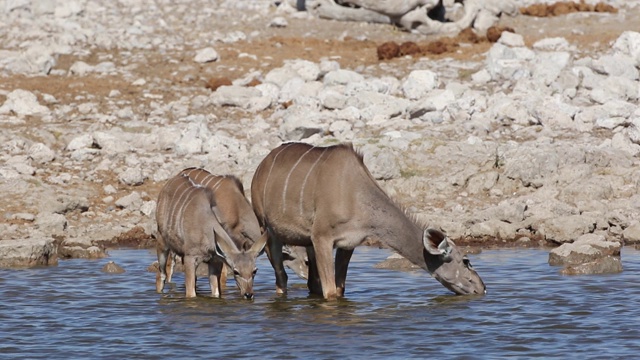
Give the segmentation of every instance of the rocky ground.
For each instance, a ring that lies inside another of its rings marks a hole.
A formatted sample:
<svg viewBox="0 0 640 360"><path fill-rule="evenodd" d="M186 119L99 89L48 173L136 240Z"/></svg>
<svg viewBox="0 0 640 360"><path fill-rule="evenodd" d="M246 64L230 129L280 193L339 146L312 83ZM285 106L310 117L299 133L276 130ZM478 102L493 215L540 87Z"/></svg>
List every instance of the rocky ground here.
<svg viewBox="0 0 640 360"><path fill-rule="evenodd" d="M366 163L387 191L419 218L446 231L455 242L485 248L496 246L553 246L574 242L585 235L622 244L640 243L640 208L638 155L640 151L640 80L640 1L608 1L607 11L543 12L500 17L494 30L513 30L489 41L485 32L427 35L400 30L392 25L326 20L268 1L165 1L123 0L112 3L94 0L57 1L0 0L0 190L3 200L0 209L0 246L44 246L62 257L101 257L105 247L121 245L147 247L153 244L155 199L164 181L186 167L199 165L213 172L237 174L249 190L252 172L268 151L284 141L299 140L321 145L351 140L364 155ZM379 58L379 45L392 42L398 44L410 42L419 50L407 55ZM520 1L521 6L546 5L541 1Z"/></svg>

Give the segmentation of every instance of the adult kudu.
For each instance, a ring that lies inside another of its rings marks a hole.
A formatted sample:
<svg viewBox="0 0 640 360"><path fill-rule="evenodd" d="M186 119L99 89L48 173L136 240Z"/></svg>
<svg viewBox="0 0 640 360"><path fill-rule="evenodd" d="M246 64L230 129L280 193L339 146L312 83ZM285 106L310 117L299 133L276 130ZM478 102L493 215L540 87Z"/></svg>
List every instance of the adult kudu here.
<svg viewBox="0 0 640 360"><path fill-rule="evenodd" d="M156 218L158 225L157 251L160 275L156 281L156 291L162 292L166 278L167 259L170 252L182 257L185 269L186 297L196 297L196 267L201 261L208 264L208 273L212 296L219 297L221 293L221 274L224 263L233 270L236 283L242 295L246 298L253 299L253 284L256 271L256 259L265 247L267 239L266 233L250 246L238 247L221 224L222 215L221 210L224 206L221 201L216 199L214 192L209 188L196 183L187 175L179 174L167 182L161 190L157 203Z"/></svg>
<svg viewBox="0 0 640 360"><path fill-rule="evenodd" d="M466 257L442 232L421 226L388 196L375 180L364 164L362 157L349 143L326 147L316 147L302 143L286 143L271 151L259 165L253 177L251 189L253 207L259 221L269 235L267 251L276 275L276 292L286 293L287 278L282 261L282 245L312 246L323 295L325 299L332 299L344 295L347 270L354 248L369 238L379 240L412 262L426 270L441 283L456 294L485 294L485 285ZM336 247L335 264L332 256ZM311 290L313 278L308 284Z"/></svg>

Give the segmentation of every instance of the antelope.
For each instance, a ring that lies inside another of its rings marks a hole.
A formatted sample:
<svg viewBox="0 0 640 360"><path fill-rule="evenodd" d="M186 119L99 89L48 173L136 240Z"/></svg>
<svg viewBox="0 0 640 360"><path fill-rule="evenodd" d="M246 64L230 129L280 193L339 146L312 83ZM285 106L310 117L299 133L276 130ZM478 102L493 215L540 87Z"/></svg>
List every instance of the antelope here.
<svg viewBox="0 0 640 360"><path fill-rule="evenodd" d="M218 202L214 193L210 188L195 183L188 175L178 175L166 182L159 195L156 213L158 228L157 252L160 275L156 280L156 291L162 293L167 276L167 259L170 252L182 257L184 261L186 297L196 297L196 268L200 262L208 263L208 274L212 297L221 297L221 273L225 264L233 270L235 280L242 296L248 299L253 299L253 284L256 271L256 259L264 249L267 239L266 233L250 246L239 248L221 225L221 221L224 217L220 210L225 206Z"/></svg>
<svg viewBox="0 0 640 360"><path fill-rule="evenodd" d="M250 203L245 196L243 184L238 178L232 175L215 175L202 168L191 167L183 170L178 174L188 176L197 184L210 188L214 193L221 214L220 223L240 249L246 249L258 240L262 235L259 223ZM300 278L307 279L308 269L306 249L298 247L287 247L284 251L284 265L293 270ZM221 277L222 290L225 287L227 270L223 269ZM167 279L171 278L168 272ZM171 264L175 264L174 260Z"/></svg>
<svg viewBox="0 0 640 360"><path fill-rule="evenodd" d="M300 278L307 280L309 275L309 262L306 248L299 246L293 246L283 245L283 263L285 267L289 268L295 272Z"/></svg>
<svg viewBox="0 0 640 360"><path fill-rule="evenodd" d="M258 166L252 179L251 192L253 208L263 229L268 233L267 252L276 276L276 293L285 295L287 287L287 275L283 267L282 246L287 245L308 246L310 273L308 285L311 292L321 292L314 283L318 276L322 295L326 300L344 296L348 265L355 247L362 244L366 239L377 239L429 273L443 285L456 294L486 294L486 288L481 278L472 267L468 259L444 233L417 223L404 209L391 199L373 177L364 164L362 156L349 143L326 147L315 147L308 144L292 142L283 144L272 150ZM336 247L335 262L332 255Z"/></svg>

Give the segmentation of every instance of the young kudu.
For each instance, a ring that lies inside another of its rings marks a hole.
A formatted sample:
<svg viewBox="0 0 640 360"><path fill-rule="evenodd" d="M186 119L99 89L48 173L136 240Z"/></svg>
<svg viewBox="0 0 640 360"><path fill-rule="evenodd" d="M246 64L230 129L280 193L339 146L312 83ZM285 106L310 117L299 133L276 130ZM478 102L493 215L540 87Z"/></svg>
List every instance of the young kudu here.
<svg viewBox="0 0 640 360"><path fill-rule="evenodd" d="M305 246L310 246L310 264L309 289L314 292L314 276L317 271L324 298L331 299L344 295L348 264L354 249L368 238L380 240L413 263L422 267L446 287L457 294L485 294L485 286L483 281L453 242L438 230L425 228L419 225L385 193L372 176L364 164L362 156L356 152L350 144L345 144L327 147L316 147L302 143L286 143L271 151L259 165L253 177L251 189L253 207L259 221L269 235L267 251L276 275L276 292L286 293L287 278L282 261L282 244ZM332 256L336 247L335 264Z"/></svg>
<svg viewBox="0 0 640 360"><path fill-rule="evenodd" d="M204 169L192 167L182 170L179 174L188 176L197 184L210 188L214 193L221 216L219 220L239 249L247 249L254 243L259 240L262 235L259 223L250 203L245 196L244 188L241 181L233 175L215 175ZM307 255L304 247L286 247L284 251L284 265L293 270L300 278L307 279L308 271ZM221 283L226 284L226 269L223 269ZM170 282L171 276L168 272L167 277Z"/></svg>
<svg viewBox="0 0 640 360"><path fill-rule="evenodd" d="M157 251L160 275L156 281L156 291L162 292L167 276L167 259L170 252L182 257L185 269L186 297L195 297L196 269L200 262L207 262L209 270L209 280L212 296L219 297L221 293L221 274L224 263L233 270L236 283L242 295L246 298L253 299L253 284L256 271L256 259L265 247L267 239L266 233L249 246L238 247L221 225L223 203L217 200L212 190L196 183L187 175L177 175L166 183L159 195L156 213L158 228Z"/></svg>

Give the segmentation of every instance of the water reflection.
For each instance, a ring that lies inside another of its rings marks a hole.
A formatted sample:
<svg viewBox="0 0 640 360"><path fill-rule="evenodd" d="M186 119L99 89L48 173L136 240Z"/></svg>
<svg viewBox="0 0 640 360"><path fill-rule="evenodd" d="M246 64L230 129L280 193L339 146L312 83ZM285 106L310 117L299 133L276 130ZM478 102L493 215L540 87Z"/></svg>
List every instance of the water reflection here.
<svg viewBox="0 0 640 360"><path fill-rule="evenodd" d="M640 351L638 322L640 318L638 275L640 268L640 251L625 248L623 252L624 273L604 276L563 276L547 264L547 253L539 250L504 250L486 251L471 257L490 290L486 296L454 296L424 271L402 272L374 269L372 265L382 260L390 253L380 249L359 248L355 252L349 272L346 298L332 303L308 294L303 280L291 275L289 293L285 296L276 296L273 274L265 257L259 258L260 271L255 284L256 300L248 301L239 296L231 279L224 297L220 299L209 298L206 278L198 281L199 297L185 300L183 275L176 274L175 283L162 294L155 293L154 274L145 271L155 257L150 252L136 250L111 251L111 259L61 261L58 267L0 271L0 358L156 358L173 356L253 358L424 358L428 357L469 358L537 357L552 358L633 358ZM104 274L100 270L108 260L113 260L127 270L123 275Z"/></svg>

